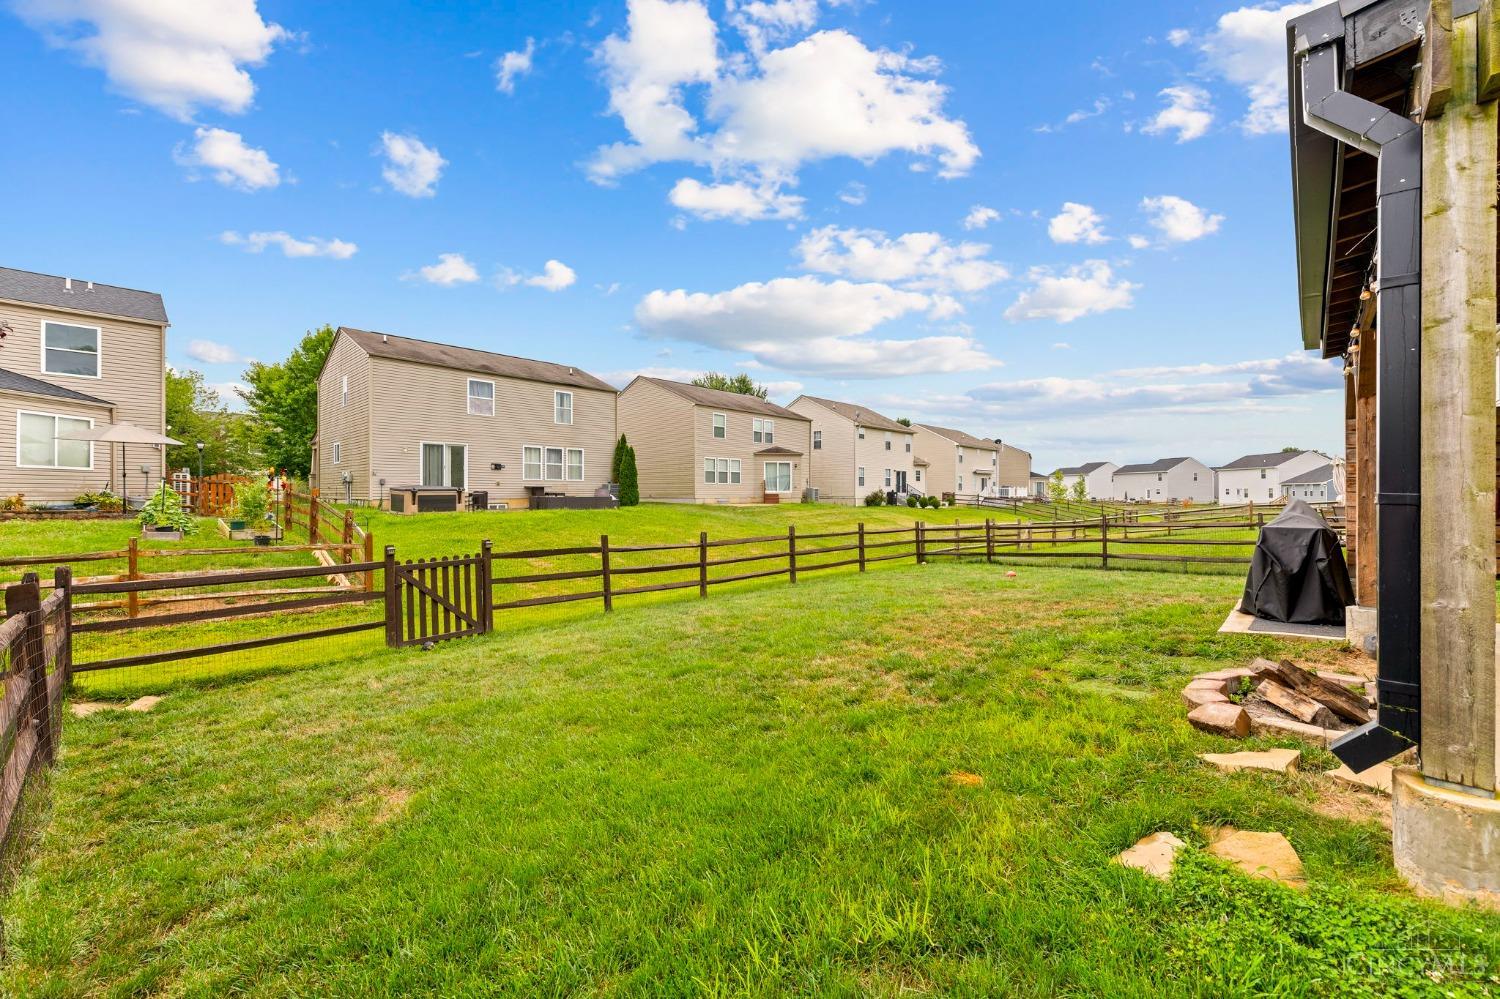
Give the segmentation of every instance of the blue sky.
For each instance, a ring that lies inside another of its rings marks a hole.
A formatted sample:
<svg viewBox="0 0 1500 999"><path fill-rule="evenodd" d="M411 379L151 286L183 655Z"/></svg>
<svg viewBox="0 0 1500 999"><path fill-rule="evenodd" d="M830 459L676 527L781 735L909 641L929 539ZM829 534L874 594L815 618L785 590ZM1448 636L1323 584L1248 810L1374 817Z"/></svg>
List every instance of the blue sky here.
<svg viewBox="0 0 1500 999"><path fill-rule="evenodd" d="M799 391L861 401L886 412L1002 437L1034 452L1035 466L1192 454L1212 463L1290 445L1336 450L1342 429L1339 369L1302 353L1296 320L1280 23L1304 6L1088 2L1047 9L1007 2L630 0L613 3L410 4L263 0L0 0L0 47L8 56L0 129L14 139L2 164L9 244L0 264L163 292L172 321L168 360L229 386L249 358L276 359L317 324L347 325L573 363L622 384L634 371L748 370L785 402Z"/></svg>

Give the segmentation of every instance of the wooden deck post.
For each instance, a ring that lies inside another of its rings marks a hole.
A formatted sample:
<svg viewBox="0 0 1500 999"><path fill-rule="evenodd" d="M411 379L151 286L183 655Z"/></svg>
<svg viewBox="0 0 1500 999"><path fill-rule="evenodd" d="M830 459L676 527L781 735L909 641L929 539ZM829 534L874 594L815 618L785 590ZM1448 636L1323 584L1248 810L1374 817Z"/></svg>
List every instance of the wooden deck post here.
<svg viewBox="0 0 1500 999"><path fill-rule="evenodd" d="M1496 788L1495 550L1496 246L1497 107L1479 97L1480 14L1452 17L1451 95L1442 113L1423 122L1422 260L1420 365L1421 379L1421 769L1426 777L1492 793Z"/></svg>
<svg viewBox="0 0 1500 999"><path fill-rule="evenodd" d="M394 545L386 545L384 551L384 562L385 624L386 644L390 647L398 647L401 643L401 611L397 575L397 565Z"/></svg>
<svg viewBox="0 0 1500 999"><path fill-rule="evenodd" d="M857 546L858 572L864 572L867 570L866 555L866 545L865 526L864 522L859 522L857 526Z"/></svg>
<svg viewBox="0 0 1500 999"><path fill-rule="evenodd" d="M789 582L793 584L797 583L797 558L795 525L789 525L787 534L788 542L788 570Z"/></svg>
<svg viewBox="0 0 1500 999"><path fill-rule="evenodd" d="M606 613L612 612L613 604L612 584L610 569L610 552L608 534L600 536L601 576L601 586L603 606Z"/></svg>
<svg viewBox="0 0 1500 999"><path fill-rule="evenodd" d="M127 580L136 580L140 579L139 566L138 537L132 536L128 539L127 552ZM137 592L132 591L127 594L127 617L132 618L139 616L139 597Z"/></svg>

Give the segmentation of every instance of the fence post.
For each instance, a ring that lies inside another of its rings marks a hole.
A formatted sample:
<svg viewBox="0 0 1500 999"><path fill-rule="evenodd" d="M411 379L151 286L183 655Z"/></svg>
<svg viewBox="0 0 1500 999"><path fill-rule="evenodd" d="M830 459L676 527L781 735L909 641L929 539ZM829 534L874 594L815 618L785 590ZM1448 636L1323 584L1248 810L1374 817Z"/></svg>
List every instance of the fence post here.
<svg viewBox="0 0 1500 999"><path fill-rule="evenodd" d="M71 681L72 662L72 642L73 638L72 625L72 569L67 566L57 566L54 571L54 590L64 594L60 623L62 637L59 647L59 657L57 668L64 671L63 686L64 690Z"/></svg>
<svg viewBox="0 0 1500 999"><path fill-rule="evenodd" d="M291 489L283 485L280 491L283 509L282 522L283 534L291 529L293 522L293 512L294 512Z"/></svg>
<svg viewBox="0 0 1500 999"><path fill-rule="evenodd" d="M489 633L493 627L493 608L492 567L493 560L492 543L489 539L484 539L481 544L481 552L476 568L476 576L478 584L479 633Z"/></svg>
<svg viewBox="0 0 1500 999"><path fill-rule="evenodd" d="M788 530L788 566L789 582L793 584L797 582L796 542L795 525L789 525Z"/></svg>
<svg viewBox="0 0 1500 999"><path fill-rule="evenodd" d="M603 605L606 613L612 612L612 587L610 571L610 557L609 540L607 534L600 537L601 569L602 567L601 582Z"/></svg>
<svg viewBox="0 0 1500 999"><path fill-rule="evenodd" d="M310 544L318 544L320 539L319 521L320 515L319 490L315 487L310 489L308 505L308 531Z"/></svg>
<svg viewBox="0 0 1500 999"><path fill-rule="evenodd" d="M367 533L363 539L363 560L367 563L374 562L374 547L373 534ZM369 570L364 575L364 588L366 592L373 592L374 586L374 570Z"/></svg>
<svg viewBox="0 0 1500 999"><path fill-rule="evenodd" d="M708 536L706 531L700 532L699 545L699 592L700 598L706 598L708 594Z"/></svg>
<svg viewBox="0 0 1500 999"><path fill-rule="evenodd" d="M132 536L128 539L127 564L127 580L139 580L138 543L138 537ZM132 591L127 594L127 616L132 619L139 615L139 596L136 591Z"/></svg>
<svg viewBox="0 0 1500 999"><path fill-rule="evenodd" d="M51 760L49 709L46 685L45 628L39 609L41 601L38 575L32 571L23 575L20 584L5 589L7 619L20 615L25 624L16 643L12 648L11 672L24 676L26 681L25 702L20 714L20 728L29 725L36 740L35 760L46 762Z"/></svg>
<svg viewBox="0 0 1500 999"><path fill-rule="evenodd" d="M988 563L993 563L995 551L994 542L994 522L993 518L986 518L985 527L986 559Z"/></svg>
<svg viewBox="0 0 1500 999"><path fill-rule="evenodd" d="M1108 532L1109 522L1107 516L1101 516L1101 557L1102 563L1101 568L1107 570L1109 561L1108 544Z"/></svg>
<svg viewBox="0 0 1500 999"><path fill-rule="evenodd" d="M384 562L385 624L386 642L389 647L398 647L401 643L401 620L397 565L394 545L386 545L384 551Z"/></svg>
<svg viewBox="0 0 1500 999"><path fill-rule="evenodd" d="M915 556L918 564L925 564L926 560L925 541L925 527L924 522L920 520L916 522L915 531Z"/></svg>
<svg viewBox="0 0 1500 999"><path fill-rule="evenodd" d="M857 541L858 549L858 568L859 572L865 572L867 568L866 561L866 547L865 526L864 522L859 522L858 527L858 537Z"/></svg>
<svg viewBox="0 0 1500 999"><path fill-rule="evenodd" d="M342 535L341 543L345 546L342 552L342 558L343 564L349 564L354 561L352 548L353 540L353 530L354 526L352 510L346 509L343 514Z"/></svg>

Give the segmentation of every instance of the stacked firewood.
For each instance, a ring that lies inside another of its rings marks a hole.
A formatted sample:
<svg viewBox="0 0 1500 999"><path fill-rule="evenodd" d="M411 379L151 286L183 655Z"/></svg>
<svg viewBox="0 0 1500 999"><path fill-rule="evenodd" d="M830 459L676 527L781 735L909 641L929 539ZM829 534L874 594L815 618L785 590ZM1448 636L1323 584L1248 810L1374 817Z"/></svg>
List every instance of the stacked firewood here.
<svg viewBox="0 0 1500 999"><path fill-rule="evenodd" d="M1363 691L1357 691L1286 660L1277 662L1258 658L1251 666L1252 694L1302 722L1325 728L1342 728L1361 725L1372 719L1371 707Z"/></svg>

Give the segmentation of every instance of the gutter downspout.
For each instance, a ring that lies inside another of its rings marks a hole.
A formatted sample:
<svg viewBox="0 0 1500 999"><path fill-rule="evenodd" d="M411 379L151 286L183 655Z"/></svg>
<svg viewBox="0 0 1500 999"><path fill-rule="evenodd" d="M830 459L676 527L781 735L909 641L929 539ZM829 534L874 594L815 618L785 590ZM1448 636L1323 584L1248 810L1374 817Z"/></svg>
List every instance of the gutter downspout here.
<svg viewBox="0 0 1500 999"><path fill-rule="evenodd" d="M1330 745L1333 753L1356 773L1396 755L1420 742L1420 317L1422 166L1422 131L1419 123L1340 89L1338 34L1309 49L1301 56L1303 119L1308 126L1378 158L1377 191L1378 234L1377 263L1377 313L1381 338L1377 374L1377 525L1380 565L1378 584L1378 719L1346 734Z"/></svg>

